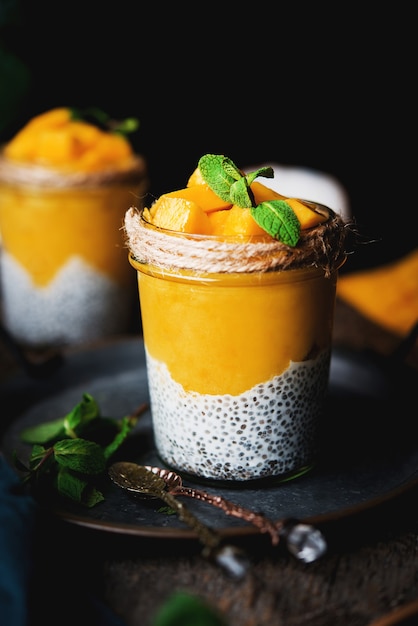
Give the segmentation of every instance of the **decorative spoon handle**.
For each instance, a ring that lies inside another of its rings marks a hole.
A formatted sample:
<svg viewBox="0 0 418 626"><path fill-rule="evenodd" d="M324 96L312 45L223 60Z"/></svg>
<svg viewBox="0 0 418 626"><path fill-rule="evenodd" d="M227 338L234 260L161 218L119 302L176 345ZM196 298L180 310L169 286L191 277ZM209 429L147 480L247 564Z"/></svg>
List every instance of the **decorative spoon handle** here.
<svg viewBox="0 0 418 626"><path fill-rule="evenodd" d="M204 524L172 494L166 491L161 491L157 496L178 513L179 518L195 531L199 539L204 546L203 555L205 558L212 559L222 567L231 577L239 579L244 576L248 568L249 564L244 554L234 546L228 545L221 546L221 537L213 530Z"/></svg>
<svg viewBox="0 0 418 626"><path fill-rule="evenodd" d="M245 555L234 546L226 545L221 545L221 536L211 528L202 523L190 510L169 491L165 480L145 467L127 463L115 463L109 469L109 475L113 482L122 488L148 496L158 498L174 510L182 521L188 525L196 534L204 547L203 554L205 558L212 559L226 571L231 577L239 579L245 576L249 567L249 563Z"/></svg>
<svg viewBox="0 0 418 626"><path fill-rule="evenodd" d="M270 534L273 545L278 545L281 536L285 539L288 549L298 560L308 563L315 561L325 553L327 548L326 541L321 532L312 526L292 519L284 519L274 522L260 513L256 513L232 502L220 496L214 496L204 491L185 486L181 484L171 488L170 493L175 496L181 495L195 498L222 509L226 514L240 518L256 526L259 530Z"/></svg>
<svg viewBox="0 0 418 626"><path fill-rule="evenodd" d="M201 490L181 485L169 489L169 493L179 496L187 496L210 504L223 510L225 514L239 518L252 524L260 530L260 532L269 534L271 538L273 545L278 545L282 523L275 523L260 513L251 510L232 502L221 496L217 495L213 495Z"/></svg>
<svg viewBox="0 0 418 626"><path fill-rule="evenodd" d="M208 526L204 525L189 509L170 492L164 490L158 491L158 497L162 500L176 512L181 520L188 525L191 529L195 531L201 542L210 551L211 551L219 546L221 540L219 535Z"/></svg>

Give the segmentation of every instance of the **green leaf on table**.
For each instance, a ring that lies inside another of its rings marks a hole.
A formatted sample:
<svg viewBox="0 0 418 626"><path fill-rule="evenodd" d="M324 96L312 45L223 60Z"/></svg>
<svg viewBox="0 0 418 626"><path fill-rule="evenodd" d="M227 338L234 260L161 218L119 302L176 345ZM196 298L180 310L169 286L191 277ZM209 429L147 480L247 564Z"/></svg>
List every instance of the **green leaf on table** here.
<svg viewBox="0 0 418 626"><path fill-rule="evenodd" d="M47 444L66 437L76 438L91 421L100 417L100 411L97 403L90 394L85 393L82 397L82 401L75 406L68 414L62 417L33 426L24 429L21 434L21 440L29 444Z"/></svg>
<svg viewBox="0 0 418 626"><path fill-rule="evenodd" d="M83 504L89 508L104 500L104 495L87 481L67 470L63 468L58 473L56 483L58 493L62 496Z"/></svg>
<svg viewBox="0 0 418 626"><path fill-rule="evenodd" d="M54 457L58 464L80 473L97 475L104 471L106 466L106 459L102 448L94 442L79 438L75 439L61 440L54 445Z"/></svg>
<svg viewBox="0 0 418 626"><path fill-rule="evenodd" d="M177 515L177 511L176 511L171 507L167 505L165 505L157 509L157 512L166 515Z"/></svg>
<svg viewBox="0 0 418 626"><path fill-rule="evenodd" d="M70 437L76 437L83 431L81 430L92 421L100 416L100 410L98 405L94 398L90 394L84 393L82 397L82 401L75 406L64 418L64 427L66 435Z"/></svg>
<svg viewBox="0 0 418 626"><path fill-rule="evenodd" d="M34 444L32 448L30 459L30 468L32 469L37 468L37 466L43 463L45 465L46 461L53 458L52 448L48 449L44 446L40 444Z"/></svg>
<svg viewBox="0 0 418 626"><path fill-rule="evenodd" d="M25 429L21 432L21 440L26 443L31 444L44 444L57 439L61 438L65 435L64 420L62 417L48 422L42 423L38 425L32 426Z"/></svg>
<svg viewBox="0 0 418 626"><path fill-rule="evenodd" d="M107 461L119 448L126 439L131 432L133 428L136 424L139 419L135 416L126 416L120 421L119 426L119 431L116 435L112 442L105 447L104 452L104 456Z"/></svg>
<svg viewBox="0 0 418 626"><path fill-rule="evenodd" d="M22 481L44 497L57 492L64 497L90 507L102 501L104 497L95 487L94 480L105 473L108 460L122 445L132 431L140 417L148 407L147 403L141 404L134 413L119 419L101 416L99 405L89 393L83 393L81 401L64 417L53 420L25 429L21 432L21 440L32 445L29 461L29 467L19 459L14 451L14 465L23 474Z"/></svg>

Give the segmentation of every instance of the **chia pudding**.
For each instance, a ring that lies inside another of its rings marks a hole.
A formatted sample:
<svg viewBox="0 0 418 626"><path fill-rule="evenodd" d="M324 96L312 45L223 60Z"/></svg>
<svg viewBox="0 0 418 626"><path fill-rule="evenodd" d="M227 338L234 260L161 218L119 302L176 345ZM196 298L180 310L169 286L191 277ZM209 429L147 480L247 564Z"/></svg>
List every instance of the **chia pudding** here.
<svg viewBox="0 0 418 626"><path fill-rule="evenodd" d="M316 358L300 363L292 363L284 373L256 386L239 395L213 395L187 391L172 379L165 364L154 360L150 355L146 354L150 395L154 416L154 434L157 448L160 456L166 464L188 474L206 478L224 480L251 480L291 475L296 469L302 474L310 468L317 445L317 432L329 370L329 352L324 352Z"/></svg>
<svg viewBox="0 0 418 626"><path fill-rule="evenodd" d="M131 289L119 284L78 257L70 258L48 285L41 287L34 284L30 274L17 262L13 256L3 251L0 267L0 279L3 304L2 309L3 323L10 333L23 345L36 348L55 346L75 345L113 335L128 327L130 319L129 317L133 302Z"/></svg>
<svg viewBox="0 0 418 626"><path fill-rule="evenodd" d="M130 208L124 216L130 262L137 272L155 443L158 454L169 467L200 479L227 481L286 480L307 473L316 463L319 426L328 385L337 274L344 259L345 225L341 217L329 208L309 201L286 199L267 187L250 181L251 207L238 195L241 206L228 202L228 196L221 187L220 200L211 192L220 190L216 180L212 188L194 172L186 189L164 195L148 209ZM259 226L271 225L268 213L257 219L260 206L262 211L277 210L290 232L295 225L289 206L297 217L295 239L288 239L288 233L268 232Z"/></svg>

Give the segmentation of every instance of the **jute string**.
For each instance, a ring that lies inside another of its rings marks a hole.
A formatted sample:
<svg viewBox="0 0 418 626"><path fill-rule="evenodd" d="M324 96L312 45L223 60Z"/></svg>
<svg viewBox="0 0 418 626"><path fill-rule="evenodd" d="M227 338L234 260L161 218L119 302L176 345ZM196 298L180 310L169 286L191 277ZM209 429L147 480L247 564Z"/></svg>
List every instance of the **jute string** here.
<svg viewBox="0 0 418 626"><path fill-rule="evenodd" d="M317 267L323 269L326 276L341 265L345 257L344 244L346 233L346 225L340 216L330 210L330 220L316 227L302 232L297 247L292 248L278 241L260 241L259 237L249 241L241 242L236 240L232 242L210 237L172 233L149 224L143 219L141 210L131 206L125 215L124 226L127 246L137 261L169 270L179 270L183 269L198 273L237 273L264 272L273 270Z"/></svg>
<svg viewBox="0 0 418 626"><path fill-rule="evenodd" d="M128 159L121 165L109 167L98 171L81 172L76 170L48 167L37 164L16 162L8 159L0 153L0 182L5 184L50 189L86 187L98 187L106 185L131 184L138 185L141 181L145 191L148 187L146 161L141 155L135 155Z"/></svg>

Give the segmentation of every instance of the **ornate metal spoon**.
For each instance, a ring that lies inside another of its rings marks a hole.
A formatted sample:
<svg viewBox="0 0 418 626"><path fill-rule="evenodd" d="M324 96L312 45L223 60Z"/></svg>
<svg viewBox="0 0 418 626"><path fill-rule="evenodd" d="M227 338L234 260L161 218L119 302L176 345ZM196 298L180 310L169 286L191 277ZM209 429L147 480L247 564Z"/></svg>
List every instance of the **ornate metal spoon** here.
<svg viewBox="0 0 418 626"><path fill-rule="evenodd" d="M145 492L143 488L144 470L160 479L159 488L163 488L165 496L171 495L175 501L175 496L186 496L194 498L220 508L227 514L250 522L262 532L270 534L273 545L277 545L281 536L285 539L288 548L292 555L306 563L315 561L325 553L327 547L325 539L320 531L307 524L303 524L296 520L285 519L274 522L263 515L234 503L220 496L210 494L206 491L184 486L180 475L171 470L149 466L143 466L129 462L119 462L113 464L109 470L109 475L114 482L127 490L149 496L162 498L160 493Z"/></svg>
<svg viewBox="0 0 418 626"><path fill-rule="evenodd" d="M184 486L181 476L174 471L152 466L144 466L148 469L165 480L167 485L167 489L173 496L187 496L205 502L223 510L225 514L239 518L252 524L258 528L261 533L268 533L274 546L279 543L280 529L276 523L269 519L261 513L250 510L232 502L219 495L214 495L200 489Z"/></svg>
<svg viewBox="0 0 418 626"><path fill-rule="evenodd" d="M212 559L225 569L230 576L237 579L243 578L249 568L249 562L243 553L235 547L230 545L221 545L222 537L212 529L204 524L181 502L167 490L167 483L163 478L146 467L132 463L120 462L112 464L108 471L110 477L115 484L124 489L151 497L159 498L174 510L182 521L194 530L204 547L203 555L207 558Z"/></svg>

